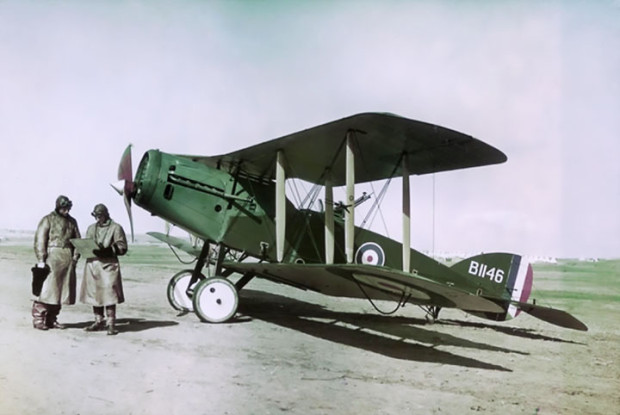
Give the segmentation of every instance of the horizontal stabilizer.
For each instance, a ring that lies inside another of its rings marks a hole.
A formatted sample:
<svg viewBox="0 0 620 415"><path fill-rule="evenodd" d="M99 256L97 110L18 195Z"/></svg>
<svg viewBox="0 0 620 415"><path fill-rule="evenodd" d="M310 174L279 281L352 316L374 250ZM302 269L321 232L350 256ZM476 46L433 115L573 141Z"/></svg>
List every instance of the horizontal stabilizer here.
<svg viewBox="0 0 620 415"><path fill-rule="evenodd" d="M563 327L576 330L584 331L588 330L587 326L579 320L567 312L562 310L527 303L513 302L513 304L523 311L537 318L552 324Z"/></svg>

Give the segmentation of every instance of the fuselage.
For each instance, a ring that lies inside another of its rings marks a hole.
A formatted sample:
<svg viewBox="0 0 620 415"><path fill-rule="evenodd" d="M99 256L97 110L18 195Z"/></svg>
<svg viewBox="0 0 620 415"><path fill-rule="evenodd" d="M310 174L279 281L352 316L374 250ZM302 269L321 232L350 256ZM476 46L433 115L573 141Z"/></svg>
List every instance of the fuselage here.
<svg viewBox="0 0 620 415"><path fill-rule="evenodd" d="M168 154L153 149L144 155L136 173L134 200L136 204L157 216L207 241L223 245L269 262L276 262L275 221L275 183L235 174L193 160L189 157ZM298 210L287 200L285 245L283 262L292 263L318 264L325 263L325 222L323 213L310 210ZM354 249L356 253L354 262L387 267L391 269L402 270L402 243L371 231L356 227ZM474 293L483 288L485 293L502 294L493 284L489 284L484 280L458 272L411 248L411 269L404 271ZM344 250L344 226L342 218L336 216L334 231L335 250L334 264L347 263Z"/></svg>

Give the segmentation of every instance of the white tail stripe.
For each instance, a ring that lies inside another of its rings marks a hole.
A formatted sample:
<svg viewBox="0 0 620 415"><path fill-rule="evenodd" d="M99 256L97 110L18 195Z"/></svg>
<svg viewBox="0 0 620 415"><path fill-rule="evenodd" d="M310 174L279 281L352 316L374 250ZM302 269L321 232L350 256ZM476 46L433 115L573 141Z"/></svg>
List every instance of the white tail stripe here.
<svg viewBox="0 0 620 415"><path fill-rule="evenodd" d="M521 301L521 298L530 264L521 257L521 259L517 276L512 292L512 296L511 297L513 301ZM518 312L518 308L511 304L508 309L508 314L513 318L515 318Z"/></svg>

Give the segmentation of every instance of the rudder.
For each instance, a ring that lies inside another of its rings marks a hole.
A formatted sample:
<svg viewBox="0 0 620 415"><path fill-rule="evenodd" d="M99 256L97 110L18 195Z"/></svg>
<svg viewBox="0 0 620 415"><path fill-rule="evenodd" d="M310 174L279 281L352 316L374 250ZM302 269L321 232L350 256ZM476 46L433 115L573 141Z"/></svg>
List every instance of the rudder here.
<svg viewBox="0 0 620 415"><path fill-rule="evenodd" d="M482 254L468 258L456 264L451 268L471 279L474 285L478 287L477 294L490 298L504 301L505 312L501 314L477 313L471 313L481 317L497 321L502 321L511 319L519 315L520 309L511 304L510 301L522 303L526 303L532 291L533 275L531 264L521 256L508 253L491 253Z"/></svg>

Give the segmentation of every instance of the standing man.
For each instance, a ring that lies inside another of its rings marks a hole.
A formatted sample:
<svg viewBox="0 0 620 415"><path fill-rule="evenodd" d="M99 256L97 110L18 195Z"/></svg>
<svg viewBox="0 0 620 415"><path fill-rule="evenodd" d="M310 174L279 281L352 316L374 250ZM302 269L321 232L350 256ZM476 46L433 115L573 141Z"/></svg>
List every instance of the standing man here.
<svg viewBox="0 0 620 415"><path fill-rule="evenodd" d="M115 329L116 305L124 302L120 265L117 257L126 254L128 247L125 233L122 227L111 219L107 207L102 204L97 204L94 208L92 215L97 221L88 227L86 237L94 239L99 248L93 251L95 257L87 259L84 271L84 276L81 287L80 302L92 305L96 321L91 325L85 328L86 331L97 331L104 328L105 322L103 313L105 308L107 319L107 335L114 335L118 333Z"/></svg>
<svg viewBox="0 0 620 415"><path fill-rule="evenodd" d="M73 204L68 197L61 195L56 199L55 210L41 219L37 228L34 241L34 249L37 260L37 268L49 267L50 271L42 286L40 294L34 301L32 309L33 323L34 328L41 330L52 328L65 329L63 325L57 322L57 317L61 309L62 304L70 305L75 303L76 291L76 281L75 266L80 254L76 253L69 239L76 238L81 238L76 220L68 214Z"/></svg>

